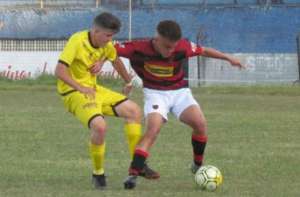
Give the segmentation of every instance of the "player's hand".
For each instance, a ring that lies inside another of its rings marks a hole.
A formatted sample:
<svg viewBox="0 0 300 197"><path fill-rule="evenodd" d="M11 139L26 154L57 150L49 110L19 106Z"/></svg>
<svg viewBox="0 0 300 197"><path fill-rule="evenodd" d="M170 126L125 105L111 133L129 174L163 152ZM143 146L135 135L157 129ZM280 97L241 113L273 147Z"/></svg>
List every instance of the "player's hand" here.
<svg viewBox="0 0 300 197"><path fill-rule="evenodd" d="M123 92L122 90L123 94L125 94L127 96L129 96L133 88L133 86L132 82L128 82L130 83L125 84L123 88Z"/></svg>
<svg viewBox="0 0 300 197"><path fill-rule="evenodd" d="M245 69L247 67L241 63L240 60L234 57L229 57L228 60L231 64L233 66L237 67L241 69Z"/></svg>
<svg viewBox="0 0 300 197"><path fill-rule="evenodd" d="M80 92L85 95L85 97L93 100L95 99L96 89L94 88L86 87L82 86L77 90Z"/></svg>
<svg viewBox="0 0 300 197"><path fill-rule="evenodd" d="M106 60L98 60L100 61L96 61L94 64L93 63L89 69L90 73L94 75L97 75L101 70L105 61Z"/></svg>

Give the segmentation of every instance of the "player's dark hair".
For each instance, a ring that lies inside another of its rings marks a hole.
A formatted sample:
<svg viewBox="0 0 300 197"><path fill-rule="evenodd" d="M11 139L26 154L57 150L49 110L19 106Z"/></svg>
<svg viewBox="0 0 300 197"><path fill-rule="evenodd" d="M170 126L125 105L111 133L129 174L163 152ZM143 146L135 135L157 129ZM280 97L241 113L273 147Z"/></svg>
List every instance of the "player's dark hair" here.
<svg viewBox="0 0 300 197"><path fill-rule="evenodd" d="M120 31L121 23L119 19L115 16L113 14L106 12L104 12L95 17L94 21L94 25L111 30L115 33L118 33Z"/></svg>
<svg viewBox="0 0 300 197"><path fill-rule="evenodd" d="M161 21L157 26L157 31L159 34L160 35L172 41L178 41L181 37L181 29L178 23L174 21L170 20L163 20L165 21Z"/></svg>

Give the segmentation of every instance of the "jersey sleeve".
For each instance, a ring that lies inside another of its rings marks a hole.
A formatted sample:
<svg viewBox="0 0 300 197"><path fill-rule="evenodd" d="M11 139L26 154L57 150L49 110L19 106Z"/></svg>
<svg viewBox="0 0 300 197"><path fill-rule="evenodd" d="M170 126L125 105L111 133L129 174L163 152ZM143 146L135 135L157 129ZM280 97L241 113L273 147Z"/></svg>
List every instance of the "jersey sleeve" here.
<svg viewBox="0 0 300 197"><path fill-rule="evenodd" d="M115 61L116 57L117 57L117 53L115 48L113 44L111 43L113 42L110 42L107 47L107 53L105 54L107 59L108 60L112 62Z"/></svg>
<svg viewBox="0 0 300 197"><path fill-rule="evenodd" d="M70 37L70 38L66 44L62 52L59 57L59 61L67 66L71 65L76 56L77 50L79 46L78 41L78 39L74 35Z"/></svg>
<svg viewBox="0 0 300 197"><path fill-rule="evenodd" d="M186 42L187 52L187 57L190 57L202 55L203 51L204 50L202 46L198 45L193 42L188 41Z"/></svg>
<svg viewBox="0 0 300 197"><path fill-rule="evenodd" d="M118 56L122 57L129 58L131 57L134 51L134 44L131 42L127 42L123 43L117 43L116 42L115 47L117 51Z"/></svg>

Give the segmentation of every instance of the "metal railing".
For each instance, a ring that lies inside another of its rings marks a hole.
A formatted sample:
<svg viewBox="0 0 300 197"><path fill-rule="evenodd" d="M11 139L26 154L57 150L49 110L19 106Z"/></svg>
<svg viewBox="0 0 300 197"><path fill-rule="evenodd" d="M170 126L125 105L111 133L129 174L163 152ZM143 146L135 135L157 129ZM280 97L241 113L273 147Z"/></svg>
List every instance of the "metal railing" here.
<svg viewBox="0 0 300 197"><path fill-rule="evenodd" d="M145 7L152 6L150 7L161 6L181 6L196 5L204 7L209 6L214 6L218 5L223 6L242 6L246 5L269 6L292 5L300 5L300 0L183 0L123 0L0 0L0 7L3 8L7 7L28 8L39 8L64 7L69 7L88 8L86 7L96 8L102 6L117 6L126 7L130 4L132 4L133 8L140 7Z"/></svg>
<svg viewBox="0 0 300 197"><path fill-rule="evenodd" d="M20 39L4 39L0 40L0 51L61 51L67 41L62 39L60 40L41 39L37 40L31 39L32 40Z"/></svg>
<svg viewBox="0 0 300 197"><path fill-rule="evenodd" d="M101 6L101 0L0 0L0 7L4 8L6 7L25 8L38 8L57 7L97 7Z"/></svg>

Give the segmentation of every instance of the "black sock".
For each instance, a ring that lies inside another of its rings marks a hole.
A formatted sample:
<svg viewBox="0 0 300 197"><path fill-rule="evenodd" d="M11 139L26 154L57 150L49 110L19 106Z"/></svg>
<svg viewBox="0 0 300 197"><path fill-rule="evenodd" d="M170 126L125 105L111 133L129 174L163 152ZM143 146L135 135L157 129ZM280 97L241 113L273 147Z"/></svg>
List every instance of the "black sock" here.
<svg viewBox="0 0 300 197"><path fill-rule="evenodd" d="M197 165L201 166L203 162L203 160L204 152L207 141L207 136L203 135L194 135L193 133L192 138L192 142L194 157L194 163Z"/></svg>
<svg viewBox="0 0 300 197"><path fill-rule="evenodd" d="M129 175L133 175L137 176L142 170L145 164L145 160L147 159L148 155L148 153L142 150L138 149L136 149L134 155L129 171Z"/></svg>

